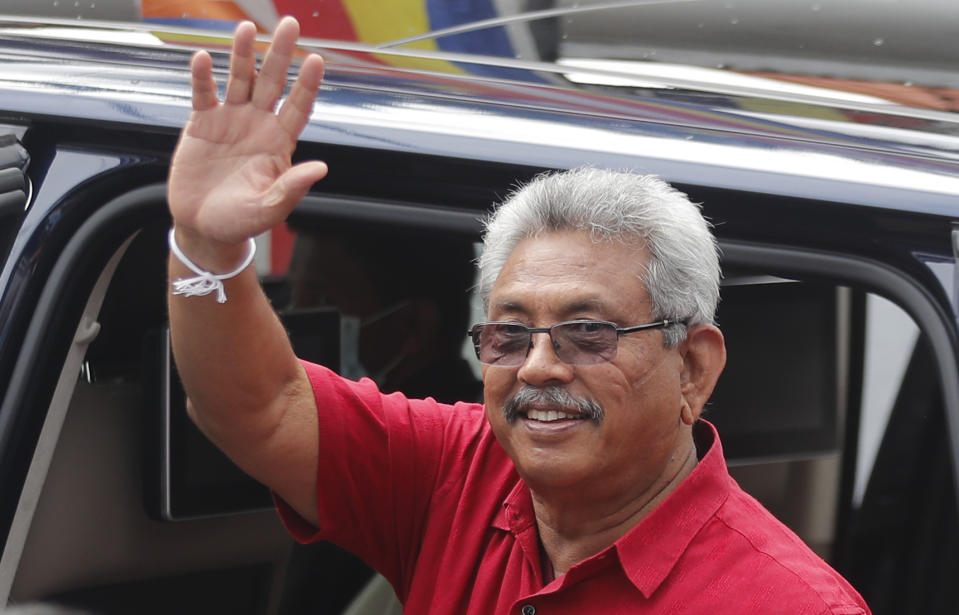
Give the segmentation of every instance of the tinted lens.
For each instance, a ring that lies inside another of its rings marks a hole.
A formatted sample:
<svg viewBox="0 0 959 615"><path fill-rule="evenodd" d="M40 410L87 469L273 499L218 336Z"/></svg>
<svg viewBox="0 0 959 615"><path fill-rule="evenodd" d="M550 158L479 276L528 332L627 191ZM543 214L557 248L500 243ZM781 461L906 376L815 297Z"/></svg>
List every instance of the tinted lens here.
<svg viewBox="0 0 959 615"><path fill-rule="evenodd" d="M552 328L552 338L556 355L564 362L570 364L594 364L611 360L616 354L618 337L616 329L612 323L592 321L575 321L557 325Z"/></svg>
<svg viewBox="0 0 959 615"><path fill-rule="evenodd" d="M568 364L594 364L608 361L614 357L617 349L618 335L614 324L606 322L592 321L573 321L555 325L550 329L550 333L554 351L559 359ZM505 366L514 366L522 364L525 360L530 347L531 331L523 325L506 323L485 323L474 327L471 332L474 346L479 359L483 364Z"/></svg>
<svg viewBox="0 0 959 615"><path fill-rule="evenodd" d="M522 364L528 352L530 341L530 332L525 326L499 323L491 323L474 327L472 334L474 344L479 360L484 364L508 366Z"/></svg>

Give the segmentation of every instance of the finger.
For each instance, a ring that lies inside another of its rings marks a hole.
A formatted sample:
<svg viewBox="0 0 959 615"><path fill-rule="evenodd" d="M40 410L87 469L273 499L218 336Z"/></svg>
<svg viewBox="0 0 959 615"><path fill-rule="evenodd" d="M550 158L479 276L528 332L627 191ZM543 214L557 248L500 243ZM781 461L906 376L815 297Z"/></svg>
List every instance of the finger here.
<svg viewBox="0 0 959 615"><path fill-rule="evenodd" d="M294 166L283 173L268 190L263 202L270 209L274 210L271 218L275 223L283 220L309 190L312 185L326 176L328 169L326 164L320 161L308 161Z"/></svg>
<svg viewBox="0 0 959 615"><path fill-rule="evenodd" d="M264 59L263 64L255 83L251 101L257 108L265 110L272 110L283 91L287 82L288 69L296 41L299 35L299 24L293 17L284 17L274 31L273 40Z"/></svg>
<svg viewBox="0 0 959 615"><path fill-rule="evenodd" d="M254 44L256 33L256 26L251 22L243 22L236 28L231 56L229 80L227 86L225 100L228 104L242 104L249 101L254 81L256 64L254 53Z"/></svg>
<svg viewBox="0 0 959 615"><path fill-rule="evenodd" d="M295 202L299 202L312 186L326 176L328 172L328 168L325 162L315 160L300 163L293 166L284 173L285 180L288 187L288 194L292 196Z"/></svg>
<svg viewBox="0 0 959 615"><path fill-rule="evenodd" d="M217 86L212 74L212 59L206 51L197 51L191 59L191 76L193 109L197 111L203 111L217 106L219 102L217 96Z"/></svg>
<svg viewBox="0 0 959 615"><path fill-rule="evenodd" d="M279 121L284 130L294 139L298 137L309 120L312 110L323 76L324 67L323 60L319 55L312 54L303 61L298 77L278 114Z"/></svg>

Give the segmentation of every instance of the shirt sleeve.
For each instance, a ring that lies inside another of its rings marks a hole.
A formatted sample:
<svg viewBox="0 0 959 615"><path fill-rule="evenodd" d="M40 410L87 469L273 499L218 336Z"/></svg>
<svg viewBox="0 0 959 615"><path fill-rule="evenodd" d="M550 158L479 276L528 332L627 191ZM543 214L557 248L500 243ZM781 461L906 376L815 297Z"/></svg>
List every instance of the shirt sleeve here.
<svg viewBox="0 0 959 615"><path fill-rule="evenodd" d="M405 572L411 570L418 555L432 496L436 487L450 430L448 424L461 414L477 424L481 424L482 406L475 404L444 405L431 399L411 400L398 393L383 395L371 380L350 381L321 366L303 362L317 400L319 423L319 455L316 483L320 528L312 527L279 499L277 504L283 523L299 542L329 540L354 553L380 572L397 588L404 587ZM461 427L452 431L463 434Z"/></svg>

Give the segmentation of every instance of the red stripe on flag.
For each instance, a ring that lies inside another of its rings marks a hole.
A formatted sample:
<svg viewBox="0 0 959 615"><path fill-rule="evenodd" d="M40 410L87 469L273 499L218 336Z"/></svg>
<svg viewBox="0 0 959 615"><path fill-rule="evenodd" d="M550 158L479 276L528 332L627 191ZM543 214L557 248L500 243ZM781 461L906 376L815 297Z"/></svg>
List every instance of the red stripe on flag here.
<svg viewBox="0 0 959 615"><path fill-rule="evenodd" d="M282 224L275 227L271 230L270 245L270 273L276 275L282 274L287 271L292 258L293 247L296 235L286 224Z"/></svg>
<svg viewBox="0 0 959 615"><path fill-rule="evenodd" d="M348 41L357 41L357 36L349 15L343 6L340 0L274 0L274 5L279 15L292 15L299 21L301 28L301 35L309 37Z"/></svg>

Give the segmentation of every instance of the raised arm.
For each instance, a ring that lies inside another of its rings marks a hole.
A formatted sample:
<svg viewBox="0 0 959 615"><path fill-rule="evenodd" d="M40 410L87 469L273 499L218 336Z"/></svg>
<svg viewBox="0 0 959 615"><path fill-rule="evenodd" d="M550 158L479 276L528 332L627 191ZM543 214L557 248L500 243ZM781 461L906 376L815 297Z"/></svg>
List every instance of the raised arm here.
<svg viewBox="0 0 959 615"><path fill-rule="evenodd" d="M283 93L299 27L293 18L284 18L277 27L271 46L258 72L254 53L255 25L243 22L236 30L225 100L218 100L210 55L201 51L192 58L193 111L182 133L174 156L168 184L168 201L174 224L176 243L183 255L201 269L218 275L234 271L246 260L250 238L282 222L310 187L327 173L325 163L313 161L291 166L291 157L299 135L308 120L322 78L323 62L317 54L306 58L284 104L276 111L277 101ZM316 406L311 388L282 327L260 287L255 271L250 266L224 283L225 302L219 303L216 291L202 296L170 295L169 312L174 355L190 402L190 414L200 428L247 472L276 491L306 519L316 524L314 479L317 456ZM197 276L178 258L171 255L169 269L171 281Z"/></svg>

